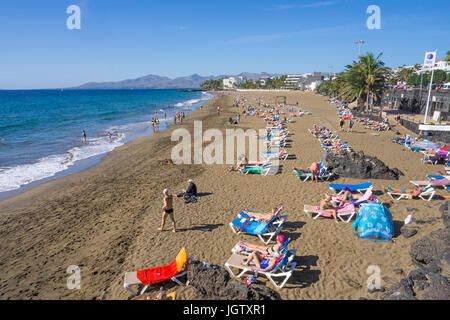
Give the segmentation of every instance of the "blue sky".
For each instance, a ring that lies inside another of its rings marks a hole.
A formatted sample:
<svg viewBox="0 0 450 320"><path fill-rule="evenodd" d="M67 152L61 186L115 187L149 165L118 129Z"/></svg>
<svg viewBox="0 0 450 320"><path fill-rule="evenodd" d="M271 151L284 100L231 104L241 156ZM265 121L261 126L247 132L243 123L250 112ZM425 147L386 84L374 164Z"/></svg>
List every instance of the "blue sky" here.
<svg viewBox="0 0 450 320"><path fill-rule="evenodd" d="M331 0L231 0L227 1L205 0L177 1L143 0L1 0L0 5L0 89L55 88L73 86L92 81L115 81L153 74L175 77L197 73L201 75L235 74L242 72L300 73L315 71L339 72L357 56L358 48L353 42L360 39L366 40L361 51L383 52L383 59L389 67L423 62L425 50L437 49L440 58L450 49L450 0L425 1ZM67 15L66 10L69 5L78 5L81 9L81 30L67 30L66 25ZM381 30L369 30L366 26L367 15L366 10L369 5L378 5L381 10Z"/></svg>

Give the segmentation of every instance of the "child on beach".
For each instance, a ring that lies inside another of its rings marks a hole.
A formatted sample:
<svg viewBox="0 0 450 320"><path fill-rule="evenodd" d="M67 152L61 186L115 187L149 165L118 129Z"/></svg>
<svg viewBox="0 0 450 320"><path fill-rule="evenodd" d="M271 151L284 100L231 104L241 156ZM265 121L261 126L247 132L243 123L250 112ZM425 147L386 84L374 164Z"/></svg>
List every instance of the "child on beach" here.
<svg viewBox="0 0 450 320"><path fill-rule="evenodd" d="M325 194L325 198L321 200L320 204L320 208L321 212L327 213L331 213L332 214L336 224L337 223L338 223L336 212L336 210L333 206L331 202L331 196L327 194Z"/></svg>
<svg viewBox="0 0 450 320"><path fill-rule="evenodd" d="M167 218L168 215L172 221L173 225L173 227L172 232L176 233L176 226L174 217L173 200L173 196L169 193L168 189L164 189L163 193L164 197L164 204L162 208L163 210L162 219L162 223L160 228L157 229L161 232L164 228L166 218Z"/></svg>

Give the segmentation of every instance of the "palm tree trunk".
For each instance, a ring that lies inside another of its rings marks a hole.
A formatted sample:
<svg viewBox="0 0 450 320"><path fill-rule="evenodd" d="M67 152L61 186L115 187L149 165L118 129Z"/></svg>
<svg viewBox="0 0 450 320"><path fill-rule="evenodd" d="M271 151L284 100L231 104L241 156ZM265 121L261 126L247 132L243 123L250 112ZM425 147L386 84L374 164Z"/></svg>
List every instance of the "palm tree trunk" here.
<svg viewBox="0 0 450 320"><path fill-rule="evenodd" d="M366 100L366 111L370 110L369 109L369 102L370 88L370 84L368 84L368 90Z"/></svg>

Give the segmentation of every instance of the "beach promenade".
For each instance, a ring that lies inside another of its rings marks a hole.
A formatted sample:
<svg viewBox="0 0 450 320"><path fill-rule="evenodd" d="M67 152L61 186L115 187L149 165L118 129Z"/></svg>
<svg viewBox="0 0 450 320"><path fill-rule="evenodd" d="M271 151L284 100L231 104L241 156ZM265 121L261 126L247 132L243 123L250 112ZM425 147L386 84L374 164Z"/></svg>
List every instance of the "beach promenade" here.
<svg viewBox="0 0 450 320"><path fill-rule="evenodd" d="M315 123L338 132L337 110L330 105L325 97L307 92L259 92L253 91L221 95L205 104L203 108L190 113L183 122L153 136L139 138L114 150L99 164L85 171L40 185L15 197L0 202L0 232L2 239L0 246L0 299L132 299L123 286L124 272L169 264L183 246L197 260L223 266L231 254L232 247L240 240L258 243L257 237L233 234L228 225L242 209L268 212L274 207L284 206L284 214L289 215L281 234L291 238L290 248L297 249L296 269L285 287L279 291L282 299L356 299L367 296L367 269L371 264L380 266L383 286L389 286L404 277L413 267L409 253L410 244L418 238L442 227L439 208L445 201L437 196L433 201L411 200L396 201L390 209L396 228L395 242L379 243L358 239L350 223L335 224L332 219L309 219L303 211L304 204L317 205L329 190L328 183L302 182L292 174L292 167L305 167L322 160L323 148L308 131ZM242 108L233 107L234 96L244 96L255 106L257 96L273 106L277 95L287 96L287 103L309 110L311 114L296 118L286 126L291 134L288 152L295 157L284 161L278 175L244 175L237 172L226 174L230 165L183 165L159 166L159 160L169 159L175 142L170 141L172 130L183 127L193 131L193 120L202 120L203 130L214 128L223 131L231 128L262 129L266 126L262 118L241 116L239 125L226 125L229 117L235 118ZM398 181L372 180L381 202L391 200L383 190L384 186L399 188L412 187L409 180L424 180L426 174L436 174L445 167L421 164L421 155L389 141L396 135L392 132L372 132L356 122L352 133L339 132L340 137L358 151L377 157L391 168L397 168L405 174ZM174 206L178 232L173 234L168 224L163 232L157 231L161 220L162 192L167 187L174 195L185 188L187 179L194 179L201 195L196 203L185 204L180 198L175 198ZM410 239L399 235L399 229L408 214L423 222L418 226L418 234ZM71 264L81 268L81 290L69 290L66 285L69 275L65 272ZM171 284L167 287L176 290L179 299L196 299L193 287L179 287ZM336 183L357 183L365 181L340 177ZM145 294L151 296L158 292L160 286L156 285ZM401 133L413 134L402 127L394 127ZM370 298L378 298L382 293L373 293ZM271 284L260 276L259 281ZM217 106L222 111L218 117Z"/></svg>

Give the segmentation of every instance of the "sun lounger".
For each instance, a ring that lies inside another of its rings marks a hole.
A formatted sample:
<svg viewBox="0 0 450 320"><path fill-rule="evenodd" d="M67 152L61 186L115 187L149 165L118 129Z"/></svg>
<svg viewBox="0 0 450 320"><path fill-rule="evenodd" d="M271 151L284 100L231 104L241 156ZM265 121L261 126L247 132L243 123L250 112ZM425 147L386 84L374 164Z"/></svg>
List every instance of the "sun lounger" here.
<svg viewBox="0 0 450 320"><path fill-rule="evenodd" d="M342 207L337 209L337 210L336 214L339 219L344 222L349 222L353 217L356 212L355 206L353 204L347 203ZM323 212L321 211L319 206L316 206L304 205L304 211L309 218L316 219L320 217L332 218L332 214L327 212ZM346 219L343 217L347 217Z"/></svg>
<svg viewBox="0 0 450 320"><path fill-rule="evenodd" d="M187 272L188 264L189 264L185 248L182 248L178 254L175 260L170 264L165 266L153 268L132 272L126 272L124 279L124 288L128 290L132 295L137 295L137 293L131 289L131 285L145 285L140 294L143 294L150 284L158 283L170 279L180 285L185 286L178 278L184 276Z"/></svg>
<svg viewBox="0 0 450 320"><path fill-rule="evenodd" d="M296 250L287 250L283 255L279 262L272 270L264 272L258 271L259 274L267 277L267 278L275 287L280 289L283 288L286 283L292 275L292 274L297 263L293 261L296 254ZM256 266L253 264L246 266L241 265L248 259L248 256L234 253L230 257L225 264L225 267L228 271L232 277L239 278L243 276L246 272L252 271L251 268ZM242 270L238 275L234 273L231 268ZM277 284L274 280L278 278L282 280L280 284Z"/></svg>
<svg viewBox="0 0 450 320"><path fill-rule="evenodd" d="M240 172L244 174L248 174L251 173L256 174L260 174L266 176L270 171L272 167L270 162L269 162L259 166L254 165L248 166L247 166L244 168L240 168L239 171Z"/></svg>
<svg viewBox="0 0 450 320"><path fill-rule="evenodd" d="M426 186L430 185L433 187L440 187L440 186L444 187L450 184L450 180L446 178L442 179L440 179L428 181L411 181L409 182L417 186Z"/></svg>
<svg viewBox="0 0 450 320"><path fill-rule="evenodd" d="M425 201L431 201L435 193L434 189L431 185L427 185L420 195L418 195L419 198ZM413 199L413 196L405 192L401 193L396 193L388 191L388 195L394 200L408 199L409 200Z"/></svg>
<svg viewBox="0 0 450 320"><path fill-rule="evenodd" d="M257 235L260 240L265 244L269 243L273 237L279 233L282 229L284 223L288 216L281 216L277 213L270 221L266 222L262 222L254 221L250 219L242 218L238 218L229 223L229 225L233 232L238 234L242 232L252 235ZM242 231L244 227L245 231Z"/></svg>
<svg viewBox="0 0 450 320"><path fill-rule="evenodd" d="M372 183L370 182L366 182L366 183L354 185L350 184L329 184L329 188L334 191L340 191L339 195L341 192L342 194L342 189L343 187L347 187L350 191L356 191L362 194L364 193L361 191L366 191L367 189L372 187Z"/></svg>

